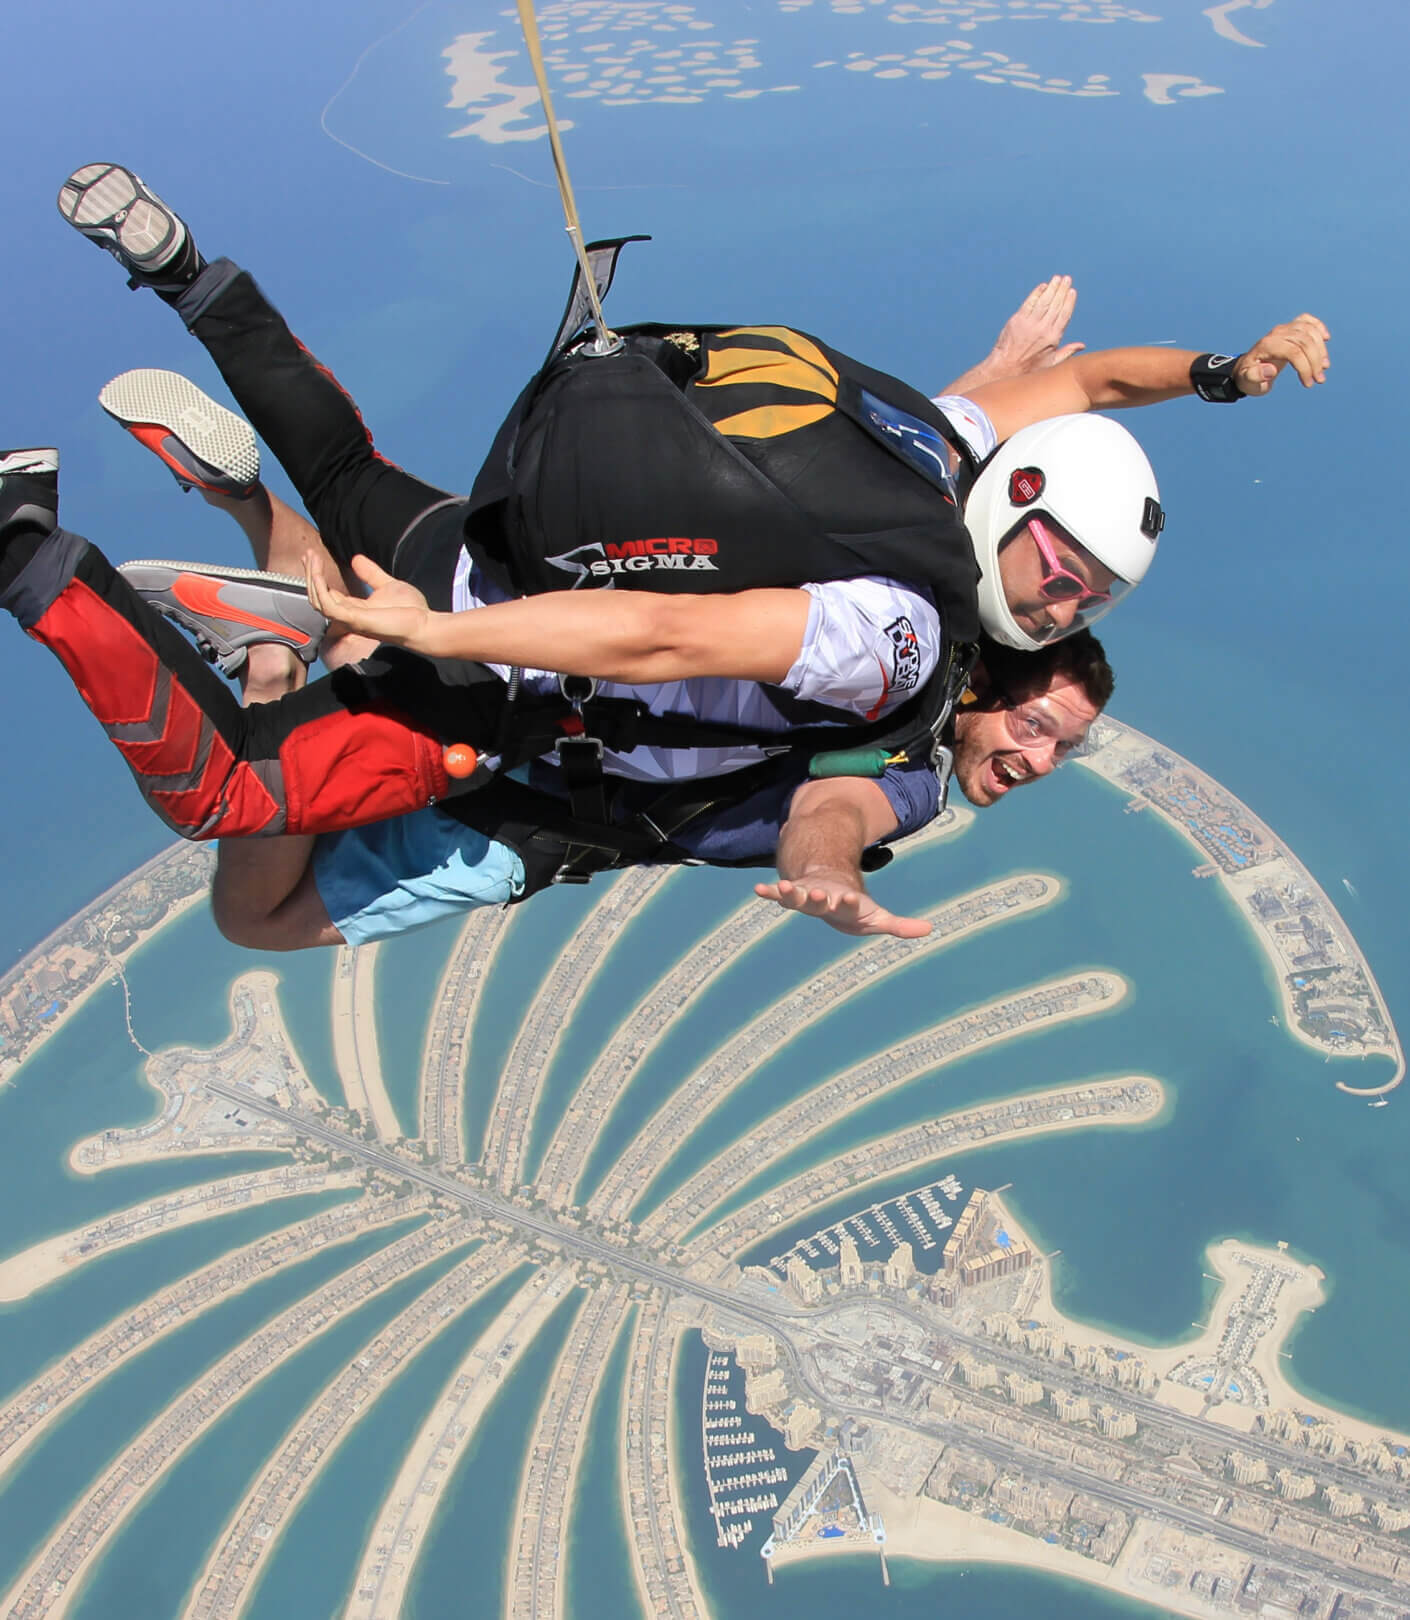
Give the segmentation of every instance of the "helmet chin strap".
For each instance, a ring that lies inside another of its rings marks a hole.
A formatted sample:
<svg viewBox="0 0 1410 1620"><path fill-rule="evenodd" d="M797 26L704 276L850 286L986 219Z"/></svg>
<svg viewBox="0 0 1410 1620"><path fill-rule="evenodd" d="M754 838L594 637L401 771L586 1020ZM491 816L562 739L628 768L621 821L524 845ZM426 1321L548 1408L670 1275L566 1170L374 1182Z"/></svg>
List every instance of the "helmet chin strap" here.
<svg viewBox="0 0 1410 1620"><path fill-rule="evenodd" d="M582 352L601 356L616 352L621 346L621 340L606 327L592 268L586 254L573 191L550 94L536 18L531 0L517 0L517 8L544 112L567 231L580 267L582 283L592 308L596 337Z"/></svg>

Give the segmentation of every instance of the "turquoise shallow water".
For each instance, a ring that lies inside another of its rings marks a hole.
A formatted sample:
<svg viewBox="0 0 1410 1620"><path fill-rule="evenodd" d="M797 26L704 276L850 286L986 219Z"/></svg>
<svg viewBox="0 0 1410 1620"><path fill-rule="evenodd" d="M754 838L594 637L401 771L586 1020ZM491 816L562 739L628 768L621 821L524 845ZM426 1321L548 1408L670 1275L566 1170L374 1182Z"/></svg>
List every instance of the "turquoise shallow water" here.
<svg viewBox="0 0 1410 1620"><path fill-rule="evenodd" d="M82 1496L87 1485L168 1401L227 1353L234 1344L342 1270L379 1249L409 1228L404 1226L378 1231L328 1250L257 1282L236 1297L223 1301L129 1361L76 1403L19 1463L13 1475L6 1478L3 1499L6 1525L0 1580L13 1579L58 1522ZM210 1467L203 1475L203 1495L224 1501L233 1487L218 1450L208 1453ZM241 1424L252 1421L246 1411Z"/></svg>
<svg viewBox="0 0 1410 1620"><path fill-rule="evenodd" d="M584 888L564 886L552 890L516 912L481 993L479 1010L471 1031L463 1112L466 1160L478 1159L498 1080L517 1031L553 960L591 907L597 894Z"/></svg>
<svg viewBox="0 0 1410 1620"><path fill-rule="evenodd" d="M384 1084L404 1136L417 1135L420 1063L437 987L458 931L453 922L444 920L397 941L397 948L378 952L375 982L376 1027Z"/></svg>
<svg viewBox="0 0 1410 1620"><path fill-rule="evenodd" d="M548 1376L583 1302L581 1293L569 1290L502 1386L449 1479L442 1484L443 1503L432 1527L403 1607L408 1620L437 1620L467 1611L488 1616L501 1613L516 1518L521 1467Z"/></svg>
<svg viewBox="0 0 1410 1620"><path fill-rule="evenodd" d="M85 1620L111 1616L133 1603L151 1613L175 1613L183 1595L198 1576L227 1518L268 1461L271 1440L280 1438L325 1384L421 1291L464 1256L447 1255L392 1285L384 1294L342 1315L238 1402L190 1448L118 1534L84 1586L74 1612Z"/></svg>
<svg viewBox="0 0 1410 1620"><path fill-rule="evenodd" d="M620 1620L645 1620L631 1569L631 1549L623 1514L623 1473L621 1441L624 1397L632 1335L639 1313L632 1309L606 1362L601 1384L586 1427L580 1473L565 1556L565 1612L569 1620L596 1620L604 1614Z"/></svg>
<svg viewBox="0 0 1410 1620"><path fill-rule="evenodd" d="M392 1482L385 1465L428 1420L458 1362L529 1273L520 1266L498 1281L432 1344L415 1356L354 1426L276 1546L246 1612L251 1620L283 1620L287 1616L337 1615L350 1596L364 1547ZM320 1549L317 1559L307 1555L310 1546Z"/></svg>

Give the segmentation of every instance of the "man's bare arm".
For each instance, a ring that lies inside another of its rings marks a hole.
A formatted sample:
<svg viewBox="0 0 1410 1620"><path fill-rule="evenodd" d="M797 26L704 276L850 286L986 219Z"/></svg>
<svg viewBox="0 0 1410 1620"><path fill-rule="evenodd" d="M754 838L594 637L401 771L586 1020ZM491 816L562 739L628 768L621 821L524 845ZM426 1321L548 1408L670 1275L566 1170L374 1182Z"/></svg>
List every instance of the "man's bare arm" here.
<svg viewBox="0 0 1410 1620"><path fill-rule="evenodd" d="M1058 415L1141 406L1193 394L1189 371L1199 351L1158 347L1138 347L1079 354L1054 367L1024 376L982 384L967 395L987 413L1001 441L1025 427ZM1330 362L1327 354L1328 329L1316 316L1303 315L1273 328L1242 354L1234 374L1241 392L1254 398L1267 393L1284 367L1292 366L1305 388L1324 382Z"/></svg>
<svg viewBox="0 0 1410 1620"><path fill-rule="evenodd" d="M923 937L931 932L931 924L920 919L895 916L868 896L860 866L862 850L896 830L899 821L879 783L862 778L835 778L804 783L795 793L780 836L777 858L778 882L756 884L755 893L788 909L819 918L838 931L851 935L889 934L900 938Z"/></svg>
<svg viewBox="0 0 1410 1620"><path fill-rule="evenodd" d="M812 598L802 589L756 589L728 595L673 595L634 591L599 590L551 592L456 613L433 612L419 591L392 577L365 558L356 558L353 571L373 590L368 598L351 597L334 586L312 558L306 570L311 601L340 628L356 631L427 656L541 669L639 684L653 684L706 675L771 683L781 683L801 654Z"/></svg>

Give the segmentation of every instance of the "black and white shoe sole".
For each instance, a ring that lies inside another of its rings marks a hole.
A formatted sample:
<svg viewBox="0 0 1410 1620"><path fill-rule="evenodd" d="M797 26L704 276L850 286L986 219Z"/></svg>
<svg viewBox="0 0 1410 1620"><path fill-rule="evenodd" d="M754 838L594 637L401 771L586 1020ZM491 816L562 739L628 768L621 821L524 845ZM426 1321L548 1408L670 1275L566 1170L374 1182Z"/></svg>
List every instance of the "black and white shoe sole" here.
<svg viewBox="0 0 1410 1620"><path fill-rule="evenodd" d="M180 484L240 499L251 495L259 482L260 460L256 437L248 422L212 399L184 376L164 370L140 369L125 373L111 380L97 396L103 409L166 464Z"/></svg>
<svg viewBox="0 0 1410 1620"><path fill-rule="evenodd" d="M57 203L62 216L85 236L114 255L132 273L147 277L158 275L179 256L187 235L185 224L130 171L112 163L95 163L78 168L60 188Z"/></svg>

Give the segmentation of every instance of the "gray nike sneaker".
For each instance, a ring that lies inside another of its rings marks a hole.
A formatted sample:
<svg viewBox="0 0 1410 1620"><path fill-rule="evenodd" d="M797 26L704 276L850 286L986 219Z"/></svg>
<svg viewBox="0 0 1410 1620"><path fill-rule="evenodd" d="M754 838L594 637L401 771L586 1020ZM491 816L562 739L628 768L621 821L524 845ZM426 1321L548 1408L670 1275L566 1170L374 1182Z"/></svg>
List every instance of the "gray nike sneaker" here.
<svg viewBox="0 0 1410 1620"><path fill-rule="evenodd" d="M113 163L91 163L76 170L60 188L56 202L63 217L92 242L112 254L129 274L129 286L149 286L160 293L175 294L188 285L205 265L186 224L129 170Z"/></svg>
<svg viewBox="0 0 1410 1620"><path fill-rule="evenodd" d="M161 370L141 369L124 373L108 382L97 397L103 409L168 467L184 490L194 488L238 499L249 498L259 486L259 452L254 432L247 422L213 400L180 374Z"/></svg>
<svg viewBox="0 0 1410 1620"><path fill-rule="evenodd" d="M233 676L245 662L248 646L272 643L290 648L307 665L315 660L329 621L309 603L304 582L287 576L249 569L214 567L196 563L146 560L123 563L118 571L150 606L191 633L204 654L228 676Z"/></svg>

